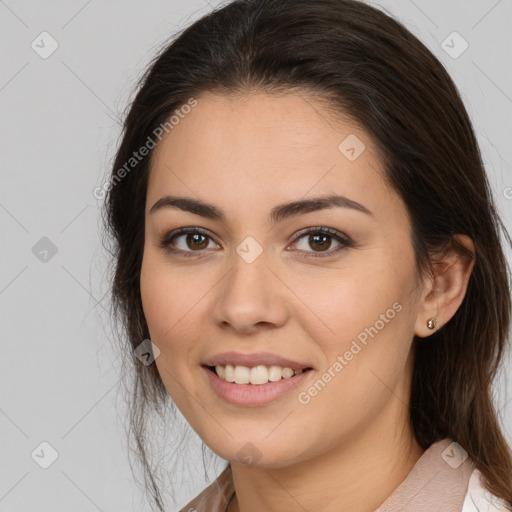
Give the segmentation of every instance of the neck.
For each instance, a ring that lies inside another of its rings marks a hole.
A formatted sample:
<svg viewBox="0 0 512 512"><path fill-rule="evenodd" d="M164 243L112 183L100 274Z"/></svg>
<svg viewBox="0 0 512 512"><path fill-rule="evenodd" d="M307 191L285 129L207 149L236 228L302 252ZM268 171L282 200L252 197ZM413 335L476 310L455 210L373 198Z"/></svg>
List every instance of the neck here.
<svg viewBox="0 0 512 512"><path fill-rule="evenodd" d="M373 512L386 500L407 476L424 452L416 441L407 418L403 418L405 427L401 430L396 428L397 412L405 414L403 404L396 400L390 410L386 412L366 430L345 438L334 448L314 458L285 467L267 469L232 463L232 472L236 495L230 504L228 512L255 512L263 510L274 512L293 509L302 510L321 510L325 512L338 512L342 510L357 510L361 512Z"/></svg>

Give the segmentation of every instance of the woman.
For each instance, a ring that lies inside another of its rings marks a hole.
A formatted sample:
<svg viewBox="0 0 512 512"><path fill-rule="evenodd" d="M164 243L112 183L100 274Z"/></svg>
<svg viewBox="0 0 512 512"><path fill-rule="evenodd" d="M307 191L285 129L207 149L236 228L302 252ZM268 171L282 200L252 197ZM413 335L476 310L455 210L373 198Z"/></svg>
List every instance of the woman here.
<svg viewBox="0 0 512 512"><path fill-rule="evenodd" d="M162 52L150 66L127 117L105 204L105 223L116 244L113 302L133 356L135 383L132 417L133 433L156 509L164 510L163 498L148 457L150 442L145 435L149 409L161 410L170 398L205 444L229 463L217 480L182 510L243 512L285 510L332 511L441 510L445 511L510 510L512 499L512 458L492 405L491 384L506 348L511 306L508 269L499 237L500 229L510 239L496 211L471 123L455 86L438 60L405 27L382 12L356 0L237 0L195 22Z"/></svg>

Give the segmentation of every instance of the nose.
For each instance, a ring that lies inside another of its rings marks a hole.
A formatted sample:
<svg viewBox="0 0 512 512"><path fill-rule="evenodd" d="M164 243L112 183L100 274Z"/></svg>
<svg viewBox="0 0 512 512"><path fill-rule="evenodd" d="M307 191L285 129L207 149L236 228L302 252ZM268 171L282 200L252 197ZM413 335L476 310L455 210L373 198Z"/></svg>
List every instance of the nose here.
<svg viewBox="0 0 512 512"><path fill-rule="evenodd" d="M233 266L216 289L216 295L214 299L213 317L215 324L224 329L230 329L242 334L251 334L261 330L282 327L286 322L289 315L287 304L287 289L285 285L276 275L276 271L270 268L268 259L264 252L254 261L249 263L237 254L235 255Z"/></svg>

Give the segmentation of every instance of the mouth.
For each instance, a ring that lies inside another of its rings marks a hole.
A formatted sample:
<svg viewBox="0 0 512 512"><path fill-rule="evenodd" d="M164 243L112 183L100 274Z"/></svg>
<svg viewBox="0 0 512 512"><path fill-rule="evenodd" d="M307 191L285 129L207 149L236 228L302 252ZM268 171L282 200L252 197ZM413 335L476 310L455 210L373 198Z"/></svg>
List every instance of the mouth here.
<svg viewBox="0 0 512 512"><path fill-rule="evenodd" d="M227 365L201 365L204 374L209 387L213 392L225 402L240 407L258 407L273 403L278 400L290 400L294 390L306 385L314 378L315 370L311 367L301 367L295 368L270 365L245 366L225 364Z"/></svg>

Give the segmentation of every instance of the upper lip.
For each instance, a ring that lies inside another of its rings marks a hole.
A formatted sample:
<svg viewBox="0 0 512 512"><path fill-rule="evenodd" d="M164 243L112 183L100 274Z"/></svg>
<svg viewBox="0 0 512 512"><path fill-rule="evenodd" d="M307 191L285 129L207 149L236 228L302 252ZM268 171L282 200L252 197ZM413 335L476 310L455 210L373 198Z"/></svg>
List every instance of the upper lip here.
<svg viewBox="0 0 512 512"><path fill-rule="evenodd" d="M206 366L225 366L229 364L235 366L242 366L251 367L261 365L271 366L272 365L279 366L284 368L288 367L296 370L298 369L311 368L311 365L286 358L277 354L269 353L260 353L246 354L235 352L227 352L215 355L202 362Z"/></svg>

